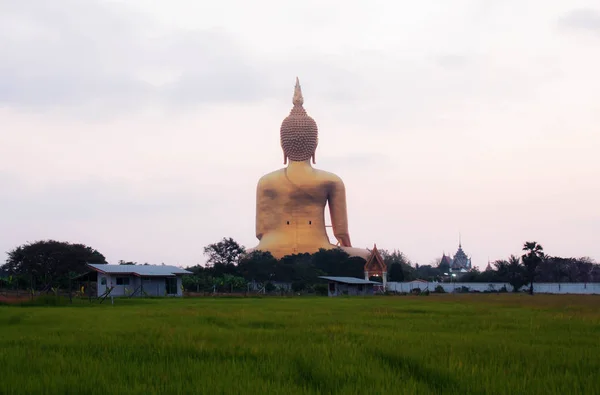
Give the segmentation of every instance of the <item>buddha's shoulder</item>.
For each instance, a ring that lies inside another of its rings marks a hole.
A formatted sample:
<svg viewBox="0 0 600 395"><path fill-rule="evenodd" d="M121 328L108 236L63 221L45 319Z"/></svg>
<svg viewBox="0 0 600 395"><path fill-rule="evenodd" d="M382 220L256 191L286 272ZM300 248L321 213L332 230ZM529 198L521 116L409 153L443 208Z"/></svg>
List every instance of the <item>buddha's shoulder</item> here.
<svg viewBox="0 0 600 395"><path fill-rule="evenodd" d="M325 182L340 183L344 184L343 183L342 179L337 175L333 173L326 171L318 169L315 169L315 172L318 178L323 181Z"/></svg>
<svg viewBox="0 0 600 395"><path fill-rule="evenodd" d="M286 169L282 168L266 174L261 177L258 182L258 186L267 186L270 184L278 184L282 179L286 178ZM341 178L335 174L330 172L318 169L312 169L315 180L319 182L329 183L344 184Z"/></svg>
<svg viewBox="0 0 600 395"><path fill-rule="evenodd" d="M264 175L259 179L258 184L259 185L263 185L267 184L271 182L276 182L285 176L285 168L283 168L271 172Z"/></svg>

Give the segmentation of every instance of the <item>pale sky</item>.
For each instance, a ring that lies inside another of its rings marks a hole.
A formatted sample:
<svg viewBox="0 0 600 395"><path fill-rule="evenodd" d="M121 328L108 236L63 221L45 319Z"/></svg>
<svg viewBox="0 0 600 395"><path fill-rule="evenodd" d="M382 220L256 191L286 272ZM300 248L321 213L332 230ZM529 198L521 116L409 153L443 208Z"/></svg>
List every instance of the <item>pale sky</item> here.
<svg viewBox="0 0 600 395"><path fill-rule="evenodd" d="M418 2L364 1L183 0L0 0L0 251L7 251L28 241L47 239L84 243L98 249L112 263L122 260L187 266L205 262L203 246L229 236L249 248L255 246L255 187L260 176L283 166L279 137L280 122L289 114L296 75L300 78L307 110L320 127L316 167L338 174L346 183L350 233L354 247L400 249L414 262L426 265L444 252L455 253L460 231L464 249L478 267L518 252L525 241L537 240L550 255L600 258L600 4L596 1L428 0Z"/></svg>

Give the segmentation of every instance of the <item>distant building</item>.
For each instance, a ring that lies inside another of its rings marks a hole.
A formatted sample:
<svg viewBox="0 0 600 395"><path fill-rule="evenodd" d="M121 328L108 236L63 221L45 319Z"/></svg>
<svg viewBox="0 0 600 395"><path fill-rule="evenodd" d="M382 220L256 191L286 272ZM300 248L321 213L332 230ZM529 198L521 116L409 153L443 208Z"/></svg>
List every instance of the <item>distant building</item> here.
<svg viewBox="0 0 600 395"><path fill-rule="evenodd" d="M449 266L451 272L460 273L468 272L472 267L471 258L466 255L462 248L462 244L459 239L459 247L453 258L452 258L444 253L440 262L440 265L445 264Z"/></svg>
<svg viewBox="0 0 600 395"><path fill-rule="evenodd" d="M108 292L108 296L182 296L182 275L194 273L174 266L162 265L120 265L98 264L87 264L87 267L92 270L76 279L85 288L91 287L91 293L99 297L104 295Z"/></svg>
<svg viewBox="0 0 600 395"><path fill-rule="evenodd" d="M325 279L329 282L328 289L328 296L351 295L373 295L374 293L375 286L381 287L382 284L377 282L351 277L320 276L319 278Z"/></svg>

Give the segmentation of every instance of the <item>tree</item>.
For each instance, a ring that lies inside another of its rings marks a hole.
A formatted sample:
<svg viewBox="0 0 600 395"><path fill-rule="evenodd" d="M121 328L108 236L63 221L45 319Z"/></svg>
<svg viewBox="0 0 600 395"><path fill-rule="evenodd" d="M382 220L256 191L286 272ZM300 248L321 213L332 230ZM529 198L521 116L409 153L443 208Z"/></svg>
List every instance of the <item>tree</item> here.
<svg viewBox="0 0 600 395"><path fill-rule="evenodd" d="M534 241L532 242L525 242L522 250L527 252L521 256L525 270L524 271L524 275L526 282L530 284L530 288L529 291L530 295L533 295L533 285L535 278L537 266L542 263L545 257L542 246Z"/></svg>
<svg viewBox="0 0 600 395"><path fill-rule="evenodd" d="M266 283L264 288L267 293L270 293L276 290L276 288L274 284L269 281L269 282Z"/></svg>
<svg viewBox="0 0 600 395"><path fill-rule="evenodd" d="M406 281L413 269L410 265L410 261L402 252L398 250L394 250L390 253L389 251L382 249L380 253L387 267L388 275L388 280L397 282Z"/></svg>
<svg viewBox="0 0 600 395"><path fill-rule="evenodd" d="M521 287L525 284L523 266L521 265L520 258L514 255L511 255L507 263L507 271L508 280L509 284L513 287L513 292L518 292Z"/></svg>
<svg viewBox="0 0 600 395"><path fill-rule="evenodd" d="M292 281L296 288L306 289L311 284L319 283L319 276L326 275L326 273L317 267L314 262L314 256L307 253L284 257L283 256L277 268L285 268L286 272L288 275L288 281ZM275 271L275 278L279 280L279 271Z"/></svg>
<svg viewBox="0 0 600 395"><path fill-rule="evenodd" d="M263 282L268 281L275 272L275 269L278 264L278 260L274 258L270 252L258 251L254 251L249 254L245 255L240 261L238 265L238 271L239 275L243 276L246 280L251 281Z"/></svg>
<svg viewBox="0 0 600 395"><path fill-rule="evenodd" d="M193 275L182 276L182 285L184 289L188 291L199 292L200 280L199 276Z"/></svg>
<svg viewBox="0 0 600 395"><path fill-rule="evenodd" d="M540 263L536 270L536 279L540 282L561 282L570 281L568 277L569 273L568 267L572 265L573 258L550 257L546 257L543 262ZM572 270L569 274L573 274ZM576 281L572 279L571 281Z"/></svg>
<svg viewBox="0 0 600 395"><path fill-rule="evenodd" d="M22 245L10 251L4 267L9 273L18 275L29 280L31 289L47 289L58 286L66 286L70 277L69 273L81 274L86 271L86 263L99 264L107 264L106 259L100 252L88 246L81 244L74 244L52 240L44 240Z"/></svg>
<svg viewBox="0 0 600 395"><path fill-rule="evenodd" d="M497 272L493 270L487 270L478 273L477 277L477 281L480 282L488 283L501 282L501 281Z"/></svg>
<svg viewBox="0 0 600 395"><path fill-rule="evenodd" d="M340 276L344 276L362 278L364 277L364 268L366 264L366 260L359 256L352 256L347 259L345 266L340 272Z"/></svg>
<svg viewBox="0 0 600 395"><path fill-rule="evenodd" d="M460 280L462 282L480 282L479 278L481 274L477 267L476 269L476 267L473 268L467 272L461 275Z"/></svg>
<svg viewBox="0 0 600 395"><path fill-rule="evenodd" d="M388 277L390 281L399 282L405 281L404 280L404 271L402 266L403 265L398 263L394 263L388 266Z"/></svg>
<svg viewBox="0 0 600 395"><path fill-rule="evenodd" d="M582 257L575 260L579 270L580 277L578 281L587 282L593 281L592 278L592 274L595 266L594 262L591 258L587 257Z"/></svg>
<svg viewBox="0 0 600 395"><path fill-rule="evenodd" d="M237 276L228 274L226 274L221 277L215 279L215 283L219 285L222 290L228 292L232 292L236 290L240 290L245 289L246 285L246 280L242 277Z"/></svg>
<svg viewBox="0 0 600 395"><path fill-rule="evenodd" d="M493 264L493 266L497 275L498 280L501 282L507 282L509 278L509 262L506 260L496 260Z"/></svg>
<svg viewBox="0 0 600 395"><path fill-rule="evenodd" d="M332 249L321 249L312 255L312 263L315 268L330 276L342 276L364 278L364 266L366 262L362 257L351 257L343 250L339 248L334 248Z"/></svg>
<svg viewBox="0 0 600 395"><path fill-rule="evenodd" d="M594 264L592 260L588 258L566 258L545 256L543 260L537 268L536 279L539 281L562 282L590 282L592 278L592 274L594 269Z"/></svg>
<svg viewBox="0 0 600 395"><path fill-rule="evenodd" d="M292 283L292 291L296 293L298 293L302 291L306 288L306 283L301 281L296 281Z"/></svg>
<svg viewBox="0 0 600 395"><path fill-rule="evenodd" d="M204 247L204 254L208 256L207 265L213 267L215 275L231 274L235 274L235 267L245 253L245 248L237 243L236 241L231 238L223 238L222 240Z"/></svg>
<svg viewBox="0 0 600 395"><path fill-rule="evenodd" d="M435 260L438 262L437 265L436 265L441 274L448 273L450 273L450 265L447 260L443 260L442 262L442 258L439 258Z"/></svg>
<svg viewBox="0 0 600 395"><path fill-rule="evenodd" d="M437 267L433 267L430 265L419 265L415 270L414 274L416 278L428 281L435 281L439 278L441 273Z"/></svg>
<svg viewBox="0 0 600 395"><path fill-rule="evenodd" d="M137 265L137 262L133 262L129 261L119 260L118 263L120 265Z"/></svg>
<svg viewBox="0 0 600 395"><path fill-rule="evenodd" d="M384 249L380 249L379 252L387 266L397 263L406 265L410 266L410 261L405 254L400 251L395 249L391 252Z"/></svg>

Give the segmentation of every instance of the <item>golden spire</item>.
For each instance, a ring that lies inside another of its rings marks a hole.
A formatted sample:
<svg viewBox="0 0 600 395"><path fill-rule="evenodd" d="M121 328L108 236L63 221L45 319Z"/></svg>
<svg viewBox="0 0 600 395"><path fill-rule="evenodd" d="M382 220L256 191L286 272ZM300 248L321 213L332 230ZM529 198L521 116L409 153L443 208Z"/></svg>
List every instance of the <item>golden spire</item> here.
<svg viewBox="0 0 600 395"><path fill-rule="evenodd" d="M302 92L301 89L298 77L296 77L296 83L294 91L293 102L294 106L302 106L304 101L303 100Z"/></svg>
<svg viewBox="0 0 600 395"><path fill-rule="evenodd" d="M303 106L303 97L298 77L296 77L296 82L293 99L293 107L287 117L283 120L280 130L280 139L282 148L284 152L284 164L286 164L288 158L293 161L305 161L311 158L315 164L315 152L318 142L318 128L315 121L309 116Z"/></svg>

